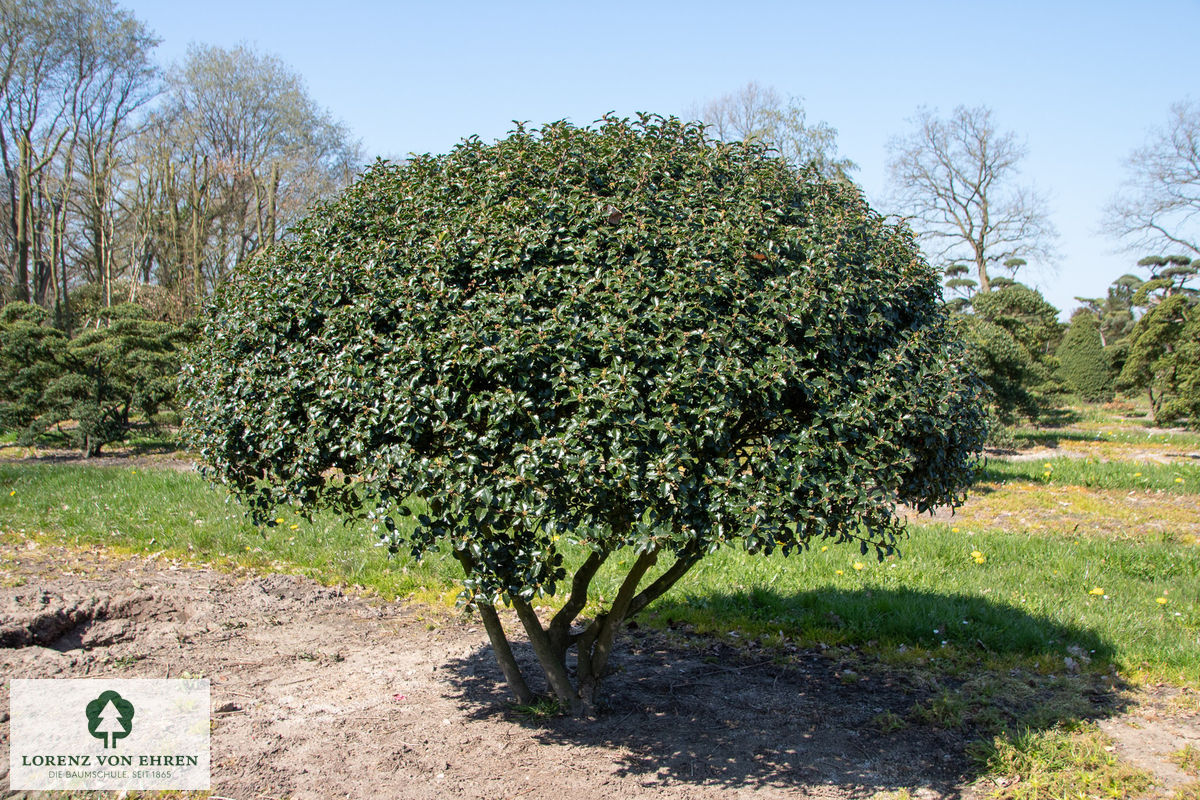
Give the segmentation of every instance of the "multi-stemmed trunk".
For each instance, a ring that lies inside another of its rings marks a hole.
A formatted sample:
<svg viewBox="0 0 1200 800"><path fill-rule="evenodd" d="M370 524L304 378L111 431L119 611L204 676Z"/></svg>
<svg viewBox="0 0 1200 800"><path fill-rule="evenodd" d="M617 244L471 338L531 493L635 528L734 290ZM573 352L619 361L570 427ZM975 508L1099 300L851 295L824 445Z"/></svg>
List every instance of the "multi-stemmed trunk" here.
<svg viewBox="0 0 1200 800"><path fill-rule="evenodd" d="M596 712L602 682L617 634L625 620L635 615L667 591L701 558L702 548L694 543L678 553L671 566L643 589L638 588L646 574L657 562L661 551L653 549L641 553L624 579L610 607L579 628L572 628L585 606L591 581L609 556L609 552L593 551L573 576L571 590L564 604L545 626L527 599L511 596L510 601L524 629L553 694L562 709L576 716L590 716ZM520 671L495 606L479 603L477 607L505 678L517 702L525 706L536 699ZM474 561L464 549L454 553L469 575L474 571ZM576 652L574 681L568 668L568 653L573 647Z"/></svg>

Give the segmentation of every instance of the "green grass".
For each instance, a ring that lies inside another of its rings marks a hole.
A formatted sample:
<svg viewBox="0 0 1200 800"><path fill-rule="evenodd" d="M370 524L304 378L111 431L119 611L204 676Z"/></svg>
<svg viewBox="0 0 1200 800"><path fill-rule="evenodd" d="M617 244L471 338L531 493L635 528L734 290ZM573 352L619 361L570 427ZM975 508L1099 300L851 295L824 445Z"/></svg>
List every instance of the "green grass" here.
<svg viewBox="0 0 1200 800"><path fill-rule="evenodd" d="M866 646L884 657L941 659L1014 658L1059 670L1070 648L1130 673L1200 685L1200 556L1194 545L1028 536L991 530L956 535L945 525L914 526L900 557L880 562L844 545L816 546L808 553L792 557L751 555L730 547L706 559L652 609L651 624L687 623L702 631L769 637L778 635L813 644ZM72 545L105 545L124 552L154 553L205 562L303 574L325 582L362 586L389 598L404 595L451 596L460 568L451 558L436 554L418 563L404 556L389 560L363 526L345 527L328 514L309 522L294 514L282 515L283 523L265 531L248 525L238 505L226 502L224 492L191 473L106 467L0 465L0 526L11 535L37 536ZM633 556L627 552L613 556L594 583L593 600L611 599ZM581 553L567 551L568 569L581 560Z"/></svg>
<svg viewBox="0 0 1200 800"><path fill-rule="evenodd" d="M1196 547L1163 543L1035 537L995 531L953 535L945 525L914 527L900 558L880 562L838 545L792 558L753 556L729 549L703 562L657 606L657 613L711 632L737 630L753 636L778 633L804 641L861 646L872 642L874 651L888 658L904 646L906 659L920 656L970 660L981 651L994 656L1028 658L1048 668L1062 668L1064 658L1079 650L1100 664L1113 663L1125 671L1194 685L1200 683L1200 556ZM971 552L980 552L985 562L977 563Z"/></svg>
<svg viewBox="0 0 1200 800"><path fill-rule="evenodd" d="M1000 483L1015 481L1076 485L1100 489L1127 490L1156 490L1184 494L1200 494L1200 464L1179 463L1167 464L1131 462L1059 457L1051 459L1012 461L993 459L988 461L981 474L981 480Z"/></svg>
<svg viewBox="0 0 1200 800"><path fill-rule="evenodd" d="M1191 744L1187 744L1181 749L1172 753L1170 756L1172 762L1176 763L1186 774L1193 776L1200 776L1200 749Z"/></svg>
<svg viewBox="0 0 1200 800"><path fill-rule="evenodd" d="M1072 428L1019 428L1012 431L1011 435L1018 445L1029 446L1039 445L1046 446L1054 446L1061 441L1092 442L1104 442L1134 445L1164 445L1190 449L1200 447L1200 433L1181 431L1146 431L1106 428L1091 430L1083 430Z"/></svg>
<svg viewBox="0 0 1200 800"><path fill-rule="evenodd" d="M300 573L325 582L365 586L387 597L448 588L458 567L451 559L427 559L420 564L405 556L389 559L383 549L377 547L364 527L346 527L330 514L319 514L310 522L293 513L285 514L283 523L265 530L249 524L240 505L226 501L226 493L193 473L156 469L54 465L0 465L0 527L11 532L48 535L52 540L72 545L100 545L131 553L153 553L220 565Z"/></svg>
<svg viewBox="0 0 1200 800"><path fill-rule="evenodd" d="M977 757L993 774L1012 777L990 795L998 800L1056 800L1060 798L1131 797L1146 791L1152 784L1152 777L1147 773L1120 762L1112 751L1110 741L1093 723L1062 726L1042 731L1028 730L1014 736L998 735L991 744L978 749Z"/></svg>

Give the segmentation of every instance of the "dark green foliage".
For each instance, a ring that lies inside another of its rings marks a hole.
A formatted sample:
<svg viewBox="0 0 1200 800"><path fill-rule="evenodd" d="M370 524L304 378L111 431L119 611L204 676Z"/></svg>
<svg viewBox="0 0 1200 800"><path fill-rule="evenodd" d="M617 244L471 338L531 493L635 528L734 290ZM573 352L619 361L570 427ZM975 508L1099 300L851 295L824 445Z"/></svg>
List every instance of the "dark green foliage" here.
<svg viewBox="0 0 1200 800"><path fill-rule="evenodd" d="M1057 387L1054 375L1056 362L1050 354L1061 335L1061 326L1057 321L1057 311L1036 290L1004 278L994 278L991 291L976 294L972 299L973 313L962 315L961 320L972 364L991 391L992 411L1001 422L1011 425L1020 415L1035 420L1041 411L1049 405Z"/></svg>
<svg viewBox="0 0 1200 800"><path fill-rule="evenodd" d="M986 434L978 384L965 368L938 298L938 281L905 231L886 224L850 185L797 174L757 146L709 142L699 126L644 116L634 123L608 118L597 131L556 123L535 132L522 129L492 146L471 138L446 156L420 156L404 167L379 163L337 201L319 210L222 290L186 373L187 433L211 476L226 482L264 522L285 502L373 515L386 544L420 553L449 540L467 571L465 597L484 608L503 599L514 602L541 658L546 647L561 661L568 641L559 616L546 633L523 613L528 601L564 581L559 539L581 541L594 555L575 578L566 610L579 613L594 566L623 546L640 554L620 594L580 640L580 683L600 674L614 624L660 594L704 554L735 540L752 553L794 552L814 539L852 541L887 554L901 528L893 511L897 501L923 508L962 501ZM676 557L664 576L636 595L638 580L660 554ZM412 527L394 522L414 495L429 505Z"/></svg>
<svg viewBox="0 0 1200 800"><path fill-rule="evenodd" d="M194 322L179 326L146 319L145 309L130 303L115 306L71 339L46 324L48 312L26 303L10 303L0 313L0 399L0 421L7 430L24 430L27 439L67 419L79 422L69 431L85 456L97 455L104 444L122 438L131 425L131 411L150 417L163 405L173 405L180 360L179 351L195 332Z"/></svg>
<svg viewBox="0 0 1200 800"><path fill-rule="evenodd" d="M66 337L48 324L49 315L46 310L26 302L12 302L0 309L0 431L26 431L44 409L42 403L43 392L59 372L58 359L66 342Z"/></svg>
<svg viewBox="0 0 1200 800"><path fill-rule="evenodd" d="M1164 297L1147 311L1138 322L1130 337L1129 352L1117 384L1121 389L1145 391L1149 397L1156 423L1165 425L1186 417L1193 428L1200 428L1200 304L1190 302L1188 295L1176 293Z"/></svg>
<svg viewBox="0 0 1200 800"><path fill-rule="evenodd" d="M1151 256L1141 259L1138 264L1151 270L1151 278L1138 286L1132 296L1131 303L1145 310L1128 337L1127 356L1118 379L1119 388L1147 392L1157 424L1167 424L1186 418L1193 427L1200 428L1200 290L1189 285L1200 270L1200 261L1191 261L1186 255L1169 256Z"/></svg>
<svg viewBox="0 0 1200 800"><path fill-rule="evenodd" d="M1036 420L1039 410L1039 402L1029 387L1041 383L1046 376L1035 368L1028 352L1023 349L1006 329L976 315L966 314L957 318L962 338L966 343L972 369L989 389L990 410L999 422L1007 425L1015 422L1018 414Z"/></svg>
<svg viewBox="0 0 1200 800"><path fill-rule="evenodd" d="M1110 365L1103 348L1098 318L1088 310L1080 310L1073 315L1070 325L1056 352L1061 376L1068 386L1079 397L1090 402L1107 402L1113 399L1113 383Z"/></svg>
<svg viewBox="0 0 1200 800"><path fill-rule="evenodd" d="M1135 275L1127 274L1117 279L1109 288L1105 299L1076 297L1087 309L1098 317L1100 338L1109 367L1110 375L1114 381L1123 368L1129 349L1128 338L1134 327L1135 321L1133 299L1144 282Z"/></svg>

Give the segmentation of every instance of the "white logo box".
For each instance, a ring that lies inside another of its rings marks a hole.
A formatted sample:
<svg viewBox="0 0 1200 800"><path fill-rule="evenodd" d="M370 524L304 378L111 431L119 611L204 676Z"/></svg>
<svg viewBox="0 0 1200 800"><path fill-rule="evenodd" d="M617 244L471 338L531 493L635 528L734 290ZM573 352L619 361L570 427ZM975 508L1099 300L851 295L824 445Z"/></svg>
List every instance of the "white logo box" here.
<svg viewBox="0 0 1200 800"><path fill-rule="evenodd" d="M208 679L10 679L9 766L10 790L206 790L210 788L210 688Z"/></svg>

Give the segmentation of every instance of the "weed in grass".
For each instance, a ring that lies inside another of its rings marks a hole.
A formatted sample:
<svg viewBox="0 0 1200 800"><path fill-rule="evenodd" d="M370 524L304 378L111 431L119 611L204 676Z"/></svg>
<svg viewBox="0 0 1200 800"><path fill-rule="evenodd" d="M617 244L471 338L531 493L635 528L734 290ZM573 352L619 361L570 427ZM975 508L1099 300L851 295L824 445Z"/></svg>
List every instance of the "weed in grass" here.
<svg viewBox="0 0 1200 800"><path fill-rule="evenodd" d="M907 727L907 722L902 716L890 710L887 710L874 716L871 720L871 725L882 733L887 734L902 730Z"/></svg>
<svg viewBox="0 0 1200 800"><path fill-rule="evenodd" d="M124 669L129 667L144 659L146 656L142 654L130 654L113 659L110 664L119 669Z"/></svg>
<svg viewBox="0 0 1200 800"><path fill-rule="evenodd" d="M1007 530L1016 533L1055 537L1071 535L1138 541L1151 539L1173 544L1194 544L1200 541L1195 532L1200 530L1200 502L1183 502L1178 495L1165 492L1134 492L1116 489L1098 489L1054 483L1047 485L1030 482L1015 481L1004 484L989 484L977 486L965 505L956 511L955 525L964 536L971 536L982 528ZM938 520L910 515L910 522L918 526L940 524Z"/></svg>
<svg viewBox="0 0 1200 800"><path fill-rule="evenodd" d="M913 718L921 722L943 729L955 729L963 726L966 704L958 694L949 690L943 690L941 694L924 704L917 703L912 707L911 714Z"/></svg>
<svg viewBox="0 0 1200 800"><path fill-rule="evenodd" d="M562 709L556 698L550 697L540 697L530 704L526 705L514 705L513 710L520 716L529 720L542 720L563 715Z"/></svg>
<svg viewBox="0 0 1200 800"><path fill-rule="evenodd" d="M1183 771L1192 776L1200 776L1200 749L1191 744L1189 744L1177 751L1173 752L1170 756L1171 761L1178 765Z"/></svg>
<svg viewBox="0 0 1200 800"><path fill-rule="evenodd" d="M1015 481L1061 485L1072 485L1098 489L1148 491L1152 490L1172 493L1193 494L1200 492L1200 465L1184 463L1160 464L1059 457L1046 461L1033 461L989 460L980 477L982 481L999 484Z"/></svg>
<svg viewBox="0 0 1200 800"><path fill-rule="evenodd" d="M1200 782L1191 782L1184 785L1177 787L1172 796L1172 800L1200 800Z"/></svg>
<svg viewBox="0 0 1200 800"><path fill-rule="evenodd" d="M1074 723L1045 730L1026 730L1014 735L1004 734L994 737L990 743L978 742L970 748L972 755L980 762L997 789L992 796L998 800L1046 800L1069 797L1130 797L1146 790L1153 784L1149 773L1120 762L1114 754L1111 741L1092 723Z"/></svg>

